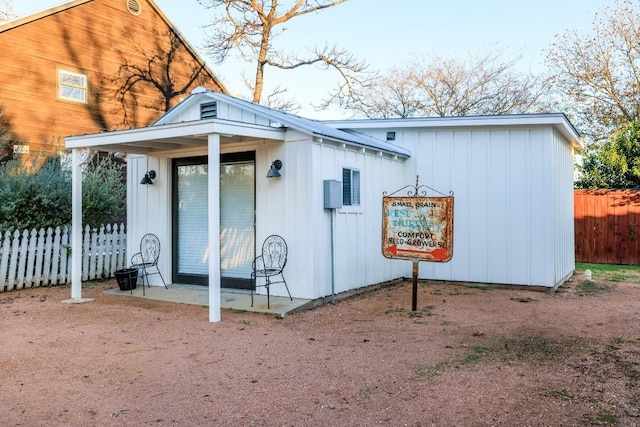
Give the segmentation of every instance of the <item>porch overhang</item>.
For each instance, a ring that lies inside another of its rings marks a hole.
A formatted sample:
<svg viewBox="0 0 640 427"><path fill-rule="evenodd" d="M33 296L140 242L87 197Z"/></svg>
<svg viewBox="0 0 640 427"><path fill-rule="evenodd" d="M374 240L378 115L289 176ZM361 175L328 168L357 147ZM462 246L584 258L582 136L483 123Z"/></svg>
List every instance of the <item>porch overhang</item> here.
<svg viewBox="0 0 640 427"><path fill-rule="evenodd" d="M152 126L142 128L66 137L65 141L67 149L88 149L109 152L119 152L146 155L160 154L161 152L196 147L207 147L209 135L215 134L220 135L221 143L236 141L267 140L284 141L286 128L260 125L216 119L194 121Z"/></svg>

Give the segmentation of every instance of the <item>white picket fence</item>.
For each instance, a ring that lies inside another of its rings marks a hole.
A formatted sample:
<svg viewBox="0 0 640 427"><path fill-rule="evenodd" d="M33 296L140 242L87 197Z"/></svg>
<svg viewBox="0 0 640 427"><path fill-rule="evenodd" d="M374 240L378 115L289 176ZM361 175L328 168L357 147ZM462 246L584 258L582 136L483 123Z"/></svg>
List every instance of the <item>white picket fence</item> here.
<svg viewBox="0 0 640 427"><path fill-rule="evenodd" d="M37 229L9 232L0 237L0 292L26 288L68 284L71 280L70 268L71 262L71 233L69 227L60 227L36 230ZM91 230L88 225L83 232L82 244L82 281L112 278L115 271L126 267L126 234L124 224L102 225L98 230Z"/></svg>

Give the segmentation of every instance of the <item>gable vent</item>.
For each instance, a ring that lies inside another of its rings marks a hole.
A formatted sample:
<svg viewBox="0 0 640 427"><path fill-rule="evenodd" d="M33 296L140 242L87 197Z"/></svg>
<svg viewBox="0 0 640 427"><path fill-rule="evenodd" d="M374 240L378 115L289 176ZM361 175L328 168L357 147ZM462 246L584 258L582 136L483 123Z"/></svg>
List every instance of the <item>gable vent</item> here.
<svg viewBox="0 0 640 427"><path fill-rule="evenodd" d="M213 101L215 102L205 103L204 103L200 105L200 118L203 119L217 118L217 102Z"/></svg>
<svg viewBox="0 0 640 427"><path fill-rule="evenodd" d="M137 0L127 0L127 8L130 13L135 16L136 16L140 15L141 11L141 5L139 1Z"/></svg>

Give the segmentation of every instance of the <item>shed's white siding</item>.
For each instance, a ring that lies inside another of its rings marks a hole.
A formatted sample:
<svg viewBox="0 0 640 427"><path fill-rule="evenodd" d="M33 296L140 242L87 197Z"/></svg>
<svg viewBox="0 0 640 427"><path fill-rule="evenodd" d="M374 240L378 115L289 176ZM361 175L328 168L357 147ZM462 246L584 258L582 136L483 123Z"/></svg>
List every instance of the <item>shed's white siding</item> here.
<svg viewBox="0 0 640 427"><path fill-rule="evenodd" d="M293 131L284 144L273 146L267 164L277 158L283 161L282 178L275 180L262 179L267 172L257 174L256 241L260 244L265 237L273 233L281 234L286 240L289 247L289 257L286 270L286 277L292 294L302 298L318 298L331 294L331 216L334 215L335 289L337 293L404 276L404 268L393 261L385 259L381 254L382 192L398 184L404 161L385 155L330 142L315 141ZM362 195L361 206L338 209L335 213L323 207L324 179L342 180L342 166L361 170ZM286 295L286 290L275 287L271 290L276 295Z"/></svg>
<svg viewBox="0 0 640 427"><path fill-rule="evenodd" d="M140 251L139 243L143 235L147 233L155 233L161 241L161 250L159 264L163 268L162 275L170 280L170 269L172 256L171 245L171 225L170 221L171 203L170 195L171 183L171 173L169 160L164 158L130 155L127 159L127 210L127 254L132 255ZM157 178L154 185L141 185L140 182L146 171L155 169ZM149 278L151 285L162 285L160 277L152 274Z"/></svg>
<svg viewBox="0 0 640 427"><path fill-rule="evenodd" d="M225 152L256 150L256 243L258 247L268 234L281 234L290 246L286 275L292 294L301 298L317 298L331 294L331 216L334 215L335 293L412 275L411 262L385 259L381 254L382 195L414 183L418 174L420 183L446 194L454 192L454 255L449 263L420 263L420 275L422 279L553 287L565 280L574 270L572 181L573 153L565 138L550 126L478 127L473 128L357 129L383 140L387 131L396 131L396 143L412 151L412 158L398 160L386 154L337 143L320 141L300 132L288 131L284 142L256 142L249 144L226 144L221 149ZM129 176L129 253L137 252L137 242L144 233L152 231L158 234L162 242L171 242L171 218L159 212L171 212L171 158L130 156L128 160ZM342 181L342 167L360 170L362 199L360 207L345 207L333 213L323 208L323 180L330 179ZM275 158L283 161L282 179L264 179L271 163ZM161 262L166 277L171 277L171 246L164 244ZM138 181L150 169L157 170L158 178L153 186L141 186ZM284 294L284 289L273 287L274 295Z"/></svg>
<svg viewBox="0 0 640 427"><path fill-rule="evenodd" d="M420 277L425 279L552 287L557 286L574 271L572 181L573 151L566 139L551 126L522 126L468 127L460 129L447 127L399 129L390 127L370 129L360 125L357 130L384 140L388 131L396 131L395 143L412 151L412 157L406 161L403 174L405 186L413 184L418 174L420 183L446 194L450 191L454 191L454 255L449 263L420 263ZM405 269L404 277L411 277L411 269Z"/></svg>
<svg viewBox="0 0 640 427"><path fill-rule="evenodd" d="M315 143L313 147L313 159L319 167L317 177L312 185L314 190L314 223L323 225L315 229L314 241L322 245L314 244L317 260L315 268L315 274L319 296L330 295L331 275L331 216L334 215L334 246L335 292L338 293L369 285L383 282L404 276L404 266L382 256L381 251L382 207L382 192L394 190L400 183L405 161L396 159L387 155L334 144ZM323 208L323 180L342 180L342 167L360 170L361 194L361 206L346 206L333 212Z"/></svg>

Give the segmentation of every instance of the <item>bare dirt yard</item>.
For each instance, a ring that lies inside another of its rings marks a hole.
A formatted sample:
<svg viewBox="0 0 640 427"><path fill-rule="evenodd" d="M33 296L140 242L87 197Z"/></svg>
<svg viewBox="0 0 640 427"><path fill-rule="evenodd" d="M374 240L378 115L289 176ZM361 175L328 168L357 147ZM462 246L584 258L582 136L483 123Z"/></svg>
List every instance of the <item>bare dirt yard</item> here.
<svg viewBox="0 0 640 427"><path fill-rule="evenodd" d="M554 293L436 283L419 283L418 311L411 311L411 282L404 282L280 319L264 315L223 310L221 323L208 323L207 308L102 294L103 290L117 286L114 281L88 284L82 295L96 300L86 304L62 304L71 294L66 287L33 289L0 293L0 401L3 426L170 426L573 426L596 425L640 426L640 274L623 272L618 275L595 275L593 283L585 282L580 273Z"/></svg>

